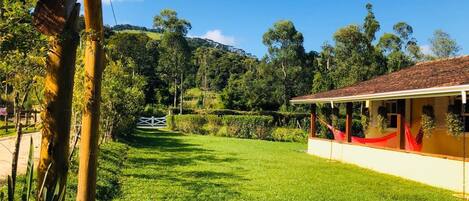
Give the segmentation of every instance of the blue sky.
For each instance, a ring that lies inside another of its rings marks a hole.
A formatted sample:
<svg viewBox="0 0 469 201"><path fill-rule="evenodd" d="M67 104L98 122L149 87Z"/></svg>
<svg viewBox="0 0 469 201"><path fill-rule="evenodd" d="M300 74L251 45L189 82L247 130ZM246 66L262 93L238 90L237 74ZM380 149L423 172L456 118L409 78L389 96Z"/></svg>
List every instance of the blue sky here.
<svg viewBox="0 0 469 201"><path fill-rule="evenodd" d="M262 36L274 22L284 19L293 21L297 29L304 34L304 46L307 51L314 50L319 51L322 44L326 41L333 42L332 35L339 28L349 24L361 24L366 14L365 4L369 2L373 4L375 14L381 25L381 30L378 34L378 38L383 32L391 32L393 24L400 21L405 21L414 27L414 35L425 51L428 49L428 41L435 29L442 29L450 34L462 48L461 54L469 54L469 0L463 0L379 0L373 1L353 0L333 0L329 1L309 0L203 0L112 0L116 12L118 24L130 24L151 27L153 18L161 9L168 8L176 10L181 18L191 21L193 29L188 34L192 36L207 37L245 50L259 57L264 56L267 50L262 43ZM114 21L108 0L104 0L104 18L105 24L114 25Z"/></svg>

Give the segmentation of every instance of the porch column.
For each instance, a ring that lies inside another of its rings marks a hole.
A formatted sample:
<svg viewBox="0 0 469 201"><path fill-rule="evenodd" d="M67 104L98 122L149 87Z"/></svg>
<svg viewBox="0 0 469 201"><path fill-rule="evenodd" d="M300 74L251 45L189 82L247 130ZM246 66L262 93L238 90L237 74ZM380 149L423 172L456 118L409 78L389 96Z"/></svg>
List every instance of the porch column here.
<svg viewBox="0 0 469 201"><path fill-rule="evenodd" d="M347 142L351 142L352 136L352 123L353 107L353 103L349 102L347 103L346 104L346 129L345 127L346 140Z"/></svg>
<svg viewBox="0 0 469 201"><path fill-rule="evenodd" d="M316 114L316 104L312 103L314 104L311 104L310 109L310 129L309 138L317 137L316 136L316 117L317 119Z"/></svg>
<svg viewBox="0 0 469 201"><path fill-rule="evenodd" d="M397 134L399 145L399 149L405 149L405 126L405 101L404 99L400 99L398 100L397 101Z"/></svg>

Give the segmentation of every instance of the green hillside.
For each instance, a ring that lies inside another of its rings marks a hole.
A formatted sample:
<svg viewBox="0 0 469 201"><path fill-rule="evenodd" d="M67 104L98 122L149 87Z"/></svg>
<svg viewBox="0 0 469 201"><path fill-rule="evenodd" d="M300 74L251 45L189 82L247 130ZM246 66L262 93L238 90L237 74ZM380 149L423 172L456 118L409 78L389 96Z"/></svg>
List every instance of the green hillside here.
<svg viewBox="0 0 469 201"><path fill-rule="evenodd" d="M149 36L151 39L156 40L160 40L161 38L161 33L152 32L148 31L138 30L120 30L122 31L117 31L115 32L124 33L143 33Z"/></svg>

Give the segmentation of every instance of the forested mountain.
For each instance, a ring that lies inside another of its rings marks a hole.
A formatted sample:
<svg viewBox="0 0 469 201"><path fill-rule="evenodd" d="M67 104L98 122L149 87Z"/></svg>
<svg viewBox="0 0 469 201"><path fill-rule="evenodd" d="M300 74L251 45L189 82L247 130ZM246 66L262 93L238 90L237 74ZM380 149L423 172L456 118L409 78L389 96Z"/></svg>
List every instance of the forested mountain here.
<svg viewBox="0 0 469 201"><path fill-rule="evenodd" d="M422 54L418 42L413 36L413 27L405 22L397 22L392 28L393 32L385 33L381 36L376 35L381 28L379 21L377 21L371 4L367 4L365 8L367 12L362 24L352 24L338 29L332 36L333 44L325 43L319 51L305 50L303 43L305 36L297 30L293 22L286 20L277 21L263 36L262 41L268 51L261 60L242 50L207 39L188 37L187 33L192 28L189 21L179 18L175 11L166 9L154 18L153 29L129 25L118 25L112 28L113 33L109 38L109 53L113 60L126 58L135 63L133 70L146 78L145 99L147 104L158 105L158 108L177 107L181 109L185 107L206 108L219 108L243 110L279 110L290 111L303 109L290 106L289 101L292 97L343 87L387 73L399 70L420 61L437 58L437 57ZM435 35L433 47L440 57L447 57L457 55L458 47L446 33L438 31Z"/></svg>
<svg viewBox="0 0 469 201"><path fill-rule="evenodd" d="M205 47L216 48L222 50L231 52L236 53L247 56L254 57L252 54L245 52L245 50L233 47L233 46L222 44L209 39L204 38L192 37L186 37L186 39L192 49L196 49L199 47ZM118 32L120 31L123 32L144 33L152 37L152 35L161 35L163 31L156 29L154 29L138 26L126 24L122 24L124 25L116 25L111 28L111 30Z"/></svg>

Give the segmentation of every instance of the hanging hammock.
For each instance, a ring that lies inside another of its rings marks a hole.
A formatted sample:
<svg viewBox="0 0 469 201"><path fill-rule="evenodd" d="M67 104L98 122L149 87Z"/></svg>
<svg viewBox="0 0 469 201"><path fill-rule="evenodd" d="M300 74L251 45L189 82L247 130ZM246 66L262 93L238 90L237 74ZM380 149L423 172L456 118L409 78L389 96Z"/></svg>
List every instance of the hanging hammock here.
<svg viewBox="0 0 469 201"><path fill-rule="evenodd" d="M416 138L414 138L408 125L405 122L405 136L407 143L405 144L406 146L406 150L415 151L416 151L420 152L422 149L422 144L421 139L420 141L419 139L420 143L415 139L421 138L420 136L416 136Z"/></svg>
<svg viewBox="0 0 469 201"><path fill-rule="evenodd" d="M385 146L389 140L397 136L397 132L393 132L382 137L374 138L363 138L352 136L352 143L368 144L380 146ZM339 130L328 124L324 121L324 120L320 119L318 120L327 127L333 133L334 137L335 140L340 141L345 141L345 133Z"/></svg>
<svg viewBox="0 0 469 201"><path fill-rule="evenodd" d="M392 132L382 137L374 138L363 138L352 136L352 142L355 143L366 144L380 146L386 146L388 141L396 137L397 136L397 132ZM406 145L406 150L415 151L421 151L422 147L422 143L418 143L414 137L412 135L410 129L406 123L405 125L405 137L407 142ZM328 124L323 120L319 118L320 123L324 124L333 134L336 141L345 141L345 133L339 130L334 128L333 126Z"/></svg>

